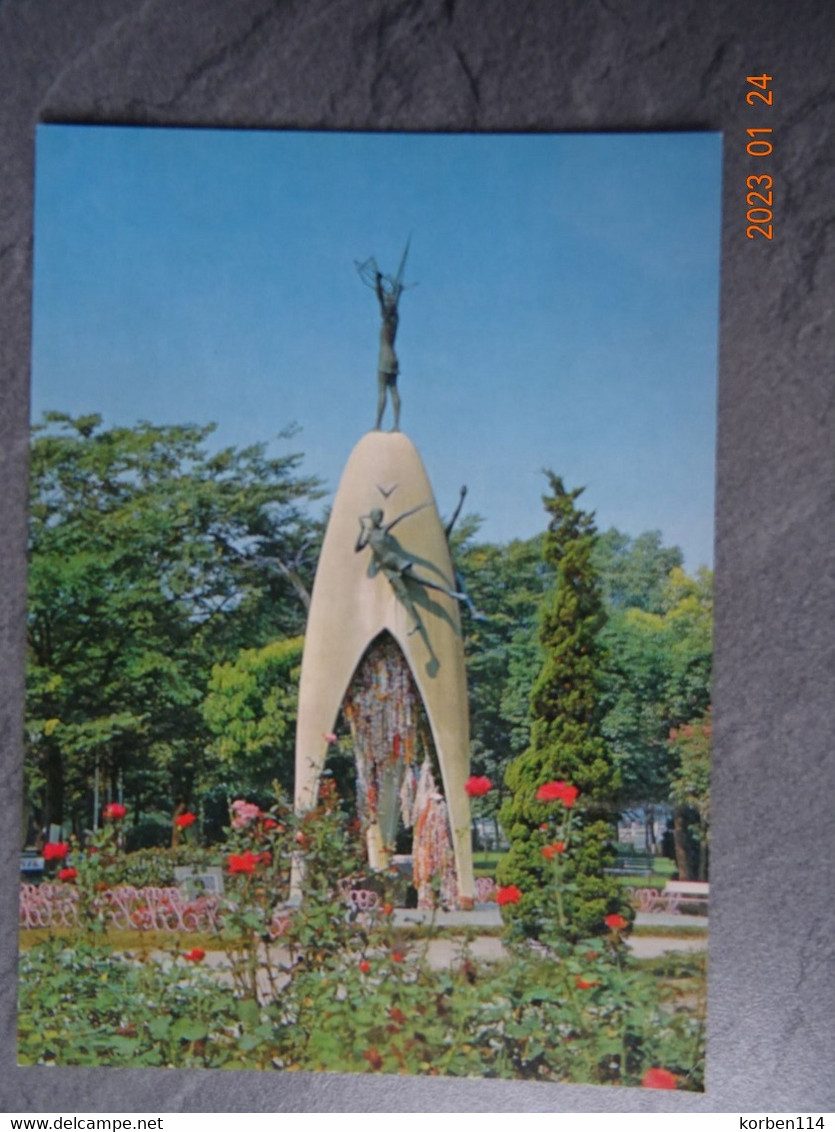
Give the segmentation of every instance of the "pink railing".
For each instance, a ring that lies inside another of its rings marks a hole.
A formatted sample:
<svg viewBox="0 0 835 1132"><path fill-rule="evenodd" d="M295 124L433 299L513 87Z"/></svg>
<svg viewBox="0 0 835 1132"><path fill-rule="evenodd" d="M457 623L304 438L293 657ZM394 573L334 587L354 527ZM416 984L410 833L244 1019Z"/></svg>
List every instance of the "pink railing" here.
<svg viewBox="0 0 835 1132"><path fill-rule="evenodd" d="M496 886L493 878L485 876L479 876L475 878L475 897L477 902L482 903L493 901Z"/></svg>
<svg viewBox="0 0 835 1132"><path fill-rule="evenodd" d="M624 890L632 906L636 911L651 913L655 912L678 913L681 900L680 894L674 893L666 893L650 887L636 886L625 886Z"/></svg>
<svg viewBox="0 0 835 1132"><path fill-rule="evenodd" d="M147 887L119 886L95 896L92 909L103 916L108 927L116 929L165 930L188 932L214 932L221 927L224 908L222 898L216 895L204 895L189 899L175 887ZM27 928L74 927L78 922L79 891L71 885L44 882L39 885L22 884L20 888L20 927Z"/></svg>

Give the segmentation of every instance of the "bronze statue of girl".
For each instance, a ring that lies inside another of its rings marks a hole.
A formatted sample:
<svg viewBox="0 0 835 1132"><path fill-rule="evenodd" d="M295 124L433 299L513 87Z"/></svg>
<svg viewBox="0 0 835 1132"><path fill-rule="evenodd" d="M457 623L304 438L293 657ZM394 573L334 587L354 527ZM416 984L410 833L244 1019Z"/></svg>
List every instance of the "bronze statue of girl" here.
<svg viewBox="0 0 835 1132"><path fill-rule="evenodd" d="M399 302L401 294L406 288L403 282L403 276L409 245L407 241L397 274L393 277L382 274L373 256L356 266L363 282L374 289L379 303L381 316L380 343L378 362L378 399L375 429L380 430L389 392L390 392L394 414L393 432L399 430L401 401L397 386L399 364L395 348L395 341L399 320Z"/></svg>

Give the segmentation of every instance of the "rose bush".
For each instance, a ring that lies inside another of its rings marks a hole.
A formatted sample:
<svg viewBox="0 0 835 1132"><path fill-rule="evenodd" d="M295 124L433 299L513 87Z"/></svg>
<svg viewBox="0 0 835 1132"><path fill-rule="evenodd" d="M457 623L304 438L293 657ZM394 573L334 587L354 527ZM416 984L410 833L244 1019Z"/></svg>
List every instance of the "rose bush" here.
<svg viewBox="0 0 835 1132"><path fill-rule="evenodd" d="M19 1059L26 1064L262 1068L478 1076L671 1087L656 1084L666 1072L679 1088L701 1087L702 1019L692 1010L672 1010L659 998L657 979L630 964L621 930L573 945L560 934L556 883L571 841L550 859L553 918L536 950L523 938L512 944L508 959L495 965L477 962L463 939L453 965L438 970L426 960L434 928L424 929L429 938L411 938L392 913L388 873L368 877L359 831L340 809L333 788L326 782L314 812L297 819L281 801L242 826L229 825L224 860L246 863L225 873L228 908L211 968L206 960L210 944L175 946L164 964L139 951L114 952L103 933L56 934L26 950L20 960ZM98 859L112 856L113 829L102 835L99 853L77 855L80 893L94 887ZM378 885L379 901L373 910L359 912L347 897L351 889ZM293 862L305 890L299 907L288 905ZM230 973L218 979L218 965Z"/></svg>

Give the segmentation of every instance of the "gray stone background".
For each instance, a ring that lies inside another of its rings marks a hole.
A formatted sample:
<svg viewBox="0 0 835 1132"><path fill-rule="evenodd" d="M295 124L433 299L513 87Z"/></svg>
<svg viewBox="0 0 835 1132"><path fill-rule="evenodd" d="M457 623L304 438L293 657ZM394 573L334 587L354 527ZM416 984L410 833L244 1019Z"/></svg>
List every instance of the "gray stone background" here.
<svg viewBox="0 0 835 1132"><path fill-rule="evenodd" d="M4 1111L606 1111L804 1112L835 1109L835 979L833 975L833 731L833 334L835 199L832 147L835 5L825 0L356 0L0 0L0 457L2 464L0 732L2 751L0 1100ZM711 910L708 1090L704 1096L628 1089L475 1081L234 1072L16 1068L14 1050L16 897L25 609L25 478L27 445L34 129L39 121L383 130L510 131L714 129L724 132L724 165L716 576L715 805ZM745 237L746 126L745 76L766 71L774 76L772 173L775 179L775 239L770 243ZM776 824L789 832L778 844L769 831Z"/></svg>

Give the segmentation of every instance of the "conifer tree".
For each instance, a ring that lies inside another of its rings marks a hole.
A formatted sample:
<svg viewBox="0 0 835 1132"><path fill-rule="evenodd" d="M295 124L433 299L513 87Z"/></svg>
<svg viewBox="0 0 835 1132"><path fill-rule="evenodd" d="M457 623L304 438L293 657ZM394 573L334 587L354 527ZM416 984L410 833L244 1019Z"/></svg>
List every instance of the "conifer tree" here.
<svg viewBox="0 0 835 1132"><path fill-rule="evenodd" d="M550 519L542 550L546 563L556 571L555 584L542 602L539 633L545 659L531 694L531 737L529 747L509 765L504 779L511 794L499 816L511 847L501 864L498 879L512 894L504 909L511 920L529 936L540 937L554 918L553 862L542 850L561 845L560 830L571 829L565 848L558 848L558 879L561 931L568 940L605 932L604 917L622 912L616 884L603 870L613 860L611 802L617 783L612 757L599 731L598 680L599 658L598 634L605 618L599 581L591 561L596 537L594 518L574 505L583 488L567 491L559 477L548 471L550 493L542 498ZM550 782L576 788L576 799L570 791L549 801L536 796Z"/></svg>

